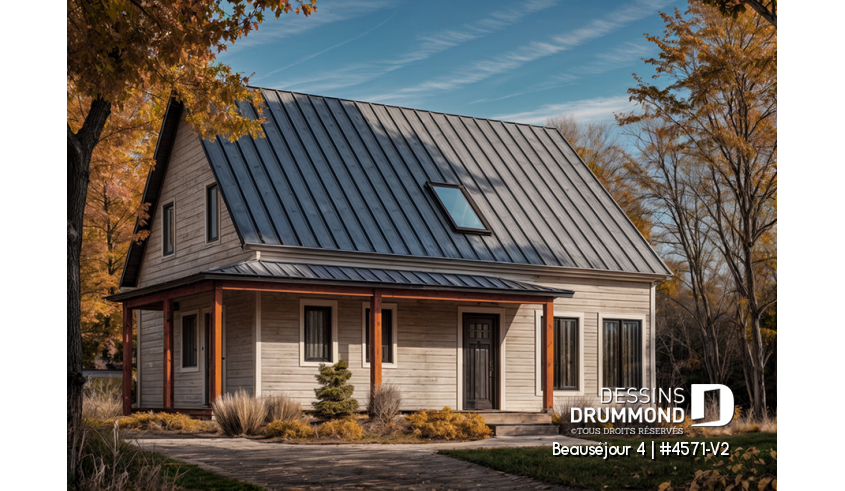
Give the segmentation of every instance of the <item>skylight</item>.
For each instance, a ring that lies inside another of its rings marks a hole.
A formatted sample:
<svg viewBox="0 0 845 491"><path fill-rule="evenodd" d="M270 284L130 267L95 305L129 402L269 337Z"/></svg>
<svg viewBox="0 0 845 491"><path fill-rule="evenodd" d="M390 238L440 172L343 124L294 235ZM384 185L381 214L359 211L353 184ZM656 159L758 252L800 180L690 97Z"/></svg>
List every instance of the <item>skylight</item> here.
<svg viewBox="0 0 845 491"><path fill-rule="evenodd" d="M427 185L441 208L448 218L452 227L456 232L465 233L488 234L492 233L486 222L482 217L479 210L464 187L460 185L442 183L428 182Z"/></svg>

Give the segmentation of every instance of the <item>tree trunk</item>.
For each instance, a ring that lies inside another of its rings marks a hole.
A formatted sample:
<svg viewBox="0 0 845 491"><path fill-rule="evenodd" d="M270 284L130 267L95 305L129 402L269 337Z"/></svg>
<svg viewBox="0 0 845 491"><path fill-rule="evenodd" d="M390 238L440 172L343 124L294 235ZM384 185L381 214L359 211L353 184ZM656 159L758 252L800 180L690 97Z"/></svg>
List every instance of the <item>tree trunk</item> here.
<svg viewBox="0 0 845 491"><path fill-rule="evenodd" d="M67 298L67 438L68 476L72 476L74 483L78 484L77 461L74 445L81 424L82 402L82 390L85 380L82 374L81 297L80 259L82 240L83 220L89 181L89 167L93 151L110 113L110 103L100 98L93 100L84 124L76 134L67 126L67 163L68 167L67 210L67 261L68 267Z"/></svg>

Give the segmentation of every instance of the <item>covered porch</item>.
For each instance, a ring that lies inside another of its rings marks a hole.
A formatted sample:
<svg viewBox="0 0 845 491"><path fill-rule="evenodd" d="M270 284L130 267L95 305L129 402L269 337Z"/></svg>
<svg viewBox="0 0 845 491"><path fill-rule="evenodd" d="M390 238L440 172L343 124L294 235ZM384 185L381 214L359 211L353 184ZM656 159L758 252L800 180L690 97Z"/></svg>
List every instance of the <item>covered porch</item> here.
<svg viewBox="0 0 845 491"><path fill-rule="evenodd" d="M462 332L457 335L457 361L456 365L458 394L466 394L463 409L494 410L503 408L504 389L498 390L500 378L503 386L504 369L496 351L489 360L484 350L494 346L501 317L485 315L498 309L481 307L529 306L542 311L540 354L542 399L542 410L547 411L553 407L553 323L555 298L572 298L572 291L495 277L478 275L279 263L254 260L212 270L169 284L139 289L113 296L112 300L123 302L124 311L123 346L132 346L133 311L160 312L163 337L161 359L161 407L147 407L143 410L177 411L195 415L210 415L210 408L180 406L175 396L174 329L174 313L181 298L204 298L208 337L208 369L203 371L209 402L223 394L224 294L252 292L256 294L256 321L260 324L262 295L269 299L279 295L318 296L324 299L342 299L348 306L353 298L365 306L366 363L362 365L368 371L370 392L383 384L385 363L384 338L396 340L384 321L393 317L388 306L416 301L426 305L446 304L455 305ZM132 410L132 350L124 350L123 412L128 415ZM491 402L468 400L476 393L488 398ZM485 376L488 362L500 366ZM260 378L261 362L259 358L255 376ZM424 316L424 309L416 311L415 316ZM487 376L493 385L485 386ZM389 352L387 367L391 366Z"/></svg>

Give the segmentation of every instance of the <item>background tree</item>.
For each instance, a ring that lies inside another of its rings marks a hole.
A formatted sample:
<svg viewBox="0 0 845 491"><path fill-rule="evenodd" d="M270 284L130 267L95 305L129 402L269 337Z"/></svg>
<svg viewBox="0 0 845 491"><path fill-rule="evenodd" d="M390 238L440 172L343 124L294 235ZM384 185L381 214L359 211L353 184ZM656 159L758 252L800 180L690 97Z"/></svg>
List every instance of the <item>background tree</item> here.
<svg viewBox="0 0 845 491"><path fill-rule="evenodd" d="M267 12L276 16L293 11L290 0L205 0L162 2L153 3L146 0L104 0L96 2L69 0L67 8L67 73L69 89L78 97L90 99L83 121L67 125L67 144L68 186L67 190L68 332L67 380L68 474L74 476L71 442L80 423L82 378L80 255L92 155L114 108L121 110L132 98L144 93L171 93L187 106L187 120L200 135L211 138L218 133L233 138L246 134L258 136L261 123L240 116L235 101L255 102L259 94L247 86L248 79L216 61L216 55L239 38L258 28ZM314 11L314 1L299 0L295 11L308 15Z"/></svg>
<svg viewBox="0 0 845 491"><path fill-rule="evenodd" d="M750 7L764 19L777 28L777 0L702 0L703 3L718 8L723 15L730 16L736 19L740 13L746 12L746 5Z"/></svg>
<svg viewBox="0 0 845 491"><path fill-rule="evenodd" d="M612 125L608 123L578 123L573 116L561 115L547 120L545 125L557 128L603 185L645 238L649 241L651 232L650 211L646 209L633 180L630 179L629 168L631 157L624 149Z"/></svg>
<svg viewBox="0 0 845 491"><path fill-rule="evenodd" d="M691 1L687 19L676 10L672 16L660 13L666 24L664 37L648 36L660 49L660 57L645 61L656 68L655 78L668 84L661 87L649 84L637 77L637 87L628 90L632 100L639 102L643 109L643 114L618 117L620 125L648 120L657 121L672 128L685 146L687 156L701 168L698 190L701 208L707 213L706 226L719 250L736 297L732 322L736 325L743 348L744 372L754 415L766 415L765 376L767 346L761 326L762 319L776 303L776 275L764 274L776 260L776 244L777 138L776 30L759 16L748 12L738 14L736 19L722 16L717 9Z"/></svg>

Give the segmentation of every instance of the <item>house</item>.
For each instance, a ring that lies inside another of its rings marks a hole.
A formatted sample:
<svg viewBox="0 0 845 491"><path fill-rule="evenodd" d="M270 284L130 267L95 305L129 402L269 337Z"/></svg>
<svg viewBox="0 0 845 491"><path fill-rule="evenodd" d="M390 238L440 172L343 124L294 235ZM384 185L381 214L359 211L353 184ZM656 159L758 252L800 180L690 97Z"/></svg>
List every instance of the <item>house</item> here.
<svg viewBox="0 0 845 491"><path fill-rule="evenodd" d="M654 387L654 348L655 285L669 277L670 271L556 129L264 89L265 138L204 141L190 130L180 103L169 103L143 199L151 217L136 230L150 230L148 239L131 245L116 300L124 304L124 343L129 344L137 325L137 395L133 402L129 385L124 385L124 413L134 408L208 414L209 400L241 388L256 395L286 393L310 409L318 364L347 360L358 399L365 401L371 388L387 382L401 388L405 410L448 406L460 410L544 412L558 399L576 396L598 397L600 387ZM124 371L132 370L131 350L125 350ZM255 109L244 103L240 110L255 118Z"/></svg>

